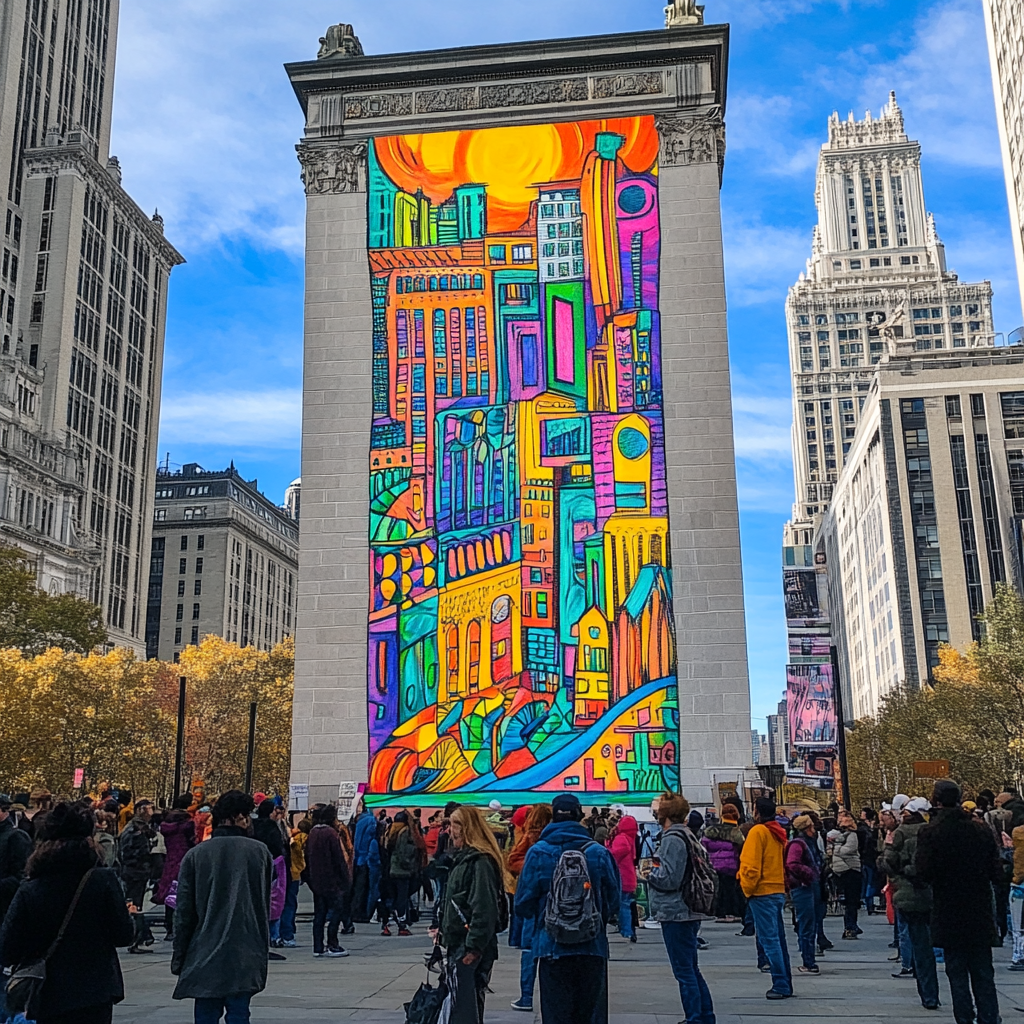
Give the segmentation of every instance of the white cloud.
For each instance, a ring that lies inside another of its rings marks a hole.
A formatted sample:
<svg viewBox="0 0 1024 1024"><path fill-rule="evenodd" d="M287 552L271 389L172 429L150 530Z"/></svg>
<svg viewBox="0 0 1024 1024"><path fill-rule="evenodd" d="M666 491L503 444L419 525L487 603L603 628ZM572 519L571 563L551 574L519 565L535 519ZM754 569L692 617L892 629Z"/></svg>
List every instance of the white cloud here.
<svg viewBox="0 0 1024 1024"><path fill-rule="evenodd" d="M728 110L728 145L730 154L744 152L756 153L758 157L757 172L781 176L803 176L815 168L822 139L805 137L800 127L794 124L795 119L804 115L790 96L735 92L730 95Z"/></svg>
<svg viewBox="0 0 1024 1024"><path fill-rule="evenodd" d="M242 449L298 449L301 424L301 391L297 389L260 391L226 391L203 394L189 393L164 398L161 409L160 446L189 445L199 440L205 445L227 445Z"/></svg>
<svg viewBox="0 0 1024 1024"><path fill-rule="evenodd" d="M811 240L809 231L801 227L783 227L763 224L758 220L746 220L726 212L723 225L725 261L730 306L748 306L771 303L781 312L790 286L795 283L810 254Z"/></svg>

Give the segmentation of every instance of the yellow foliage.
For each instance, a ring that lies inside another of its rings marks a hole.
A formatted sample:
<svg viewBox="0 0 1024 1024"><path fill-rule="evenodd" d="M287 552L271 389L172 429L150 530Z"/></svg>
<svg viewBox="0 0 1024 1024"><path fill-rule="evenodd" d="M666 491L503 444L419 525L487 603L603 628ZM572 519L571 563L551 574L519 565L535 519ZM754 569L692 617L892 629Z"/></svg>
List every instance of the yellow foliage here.
<svg viewBox="0 0 1024 1024"><path fill-rule="evenodd" d="M290 637L268 653L207 637L199 646L184 649L180 665L140 661L129 649L117 648L107 654L84 655L52 648L34 657L25 657L15 648L0 650L0 791L21 790L41 783L56 793L70 794L75 769L84 769L87 791L102 780L140 795L171 797L176 730L178 675L187 677L186 736L183 790L188 790L191 779L203 778L208 794L243 785L250 701L258 707L254 788L284 791L289 770L294 647Z"/></svg>

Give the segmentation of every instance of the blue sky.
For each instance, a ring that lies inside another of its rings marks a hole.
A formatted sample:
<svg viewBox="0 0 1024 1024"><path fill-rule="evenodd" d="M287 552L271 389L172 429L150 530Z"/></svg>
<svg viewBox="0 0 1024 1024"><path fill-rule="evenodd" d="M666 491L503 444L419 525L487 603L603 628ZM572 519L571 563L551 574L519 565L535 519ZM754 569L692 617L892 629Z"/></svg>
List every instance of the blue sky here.
<svg viewBox="0 0 1024 1024"><path fill-rule="evenodd" d="M353 0L178 0L173 4L122 0L112 149L122 161L125 186L146 210L161 209L168 236L189 261L171 277L159 457L220 468L231 460L277 502L298 471L301 386L303 196L294 151L303 122L281 64L315 56L318 38L334 20L352 21L368 53L661 27L662 3L651 0L510 0ZM862 0L707 0L706 20L732 23L727 120L728 152L722 197L751 683L753 724L762 730L784 687L785 635L780 594L780 531L792 505L791 410L783 301L809 256L815 163L830 112L878 110L895 88L911 135L923 144L926 199L947 247L948 265L966 280L991 279L995 290L996 330L1008 332L1023 323L1015 276L980 0Z"/></svg>

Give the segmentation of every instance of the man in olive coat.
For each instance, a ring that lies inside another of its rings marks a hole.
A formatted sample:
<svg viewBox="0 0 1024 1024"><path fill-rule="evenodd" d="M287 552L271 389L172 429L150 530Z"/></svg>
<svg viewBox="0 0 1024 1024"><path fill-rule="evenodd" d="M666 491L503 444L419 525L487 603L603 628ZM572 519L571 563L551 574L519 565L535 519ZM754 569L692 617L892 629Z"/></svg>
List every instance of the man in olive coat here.
<svg viewBox="0 0 1024 1024"><path fill-rule="evenodd" d="M171 971L179 977L173 995L175 999L195 998L195 1024L217 1024L225 1011L227 1024L248 1021L251 996L265 989L268 969L269 917L273 862L265 844L249 837L249 820L255 803L250 795L235 790L224 793L212 807L212 838L186 852L179 872Z"/></svg>

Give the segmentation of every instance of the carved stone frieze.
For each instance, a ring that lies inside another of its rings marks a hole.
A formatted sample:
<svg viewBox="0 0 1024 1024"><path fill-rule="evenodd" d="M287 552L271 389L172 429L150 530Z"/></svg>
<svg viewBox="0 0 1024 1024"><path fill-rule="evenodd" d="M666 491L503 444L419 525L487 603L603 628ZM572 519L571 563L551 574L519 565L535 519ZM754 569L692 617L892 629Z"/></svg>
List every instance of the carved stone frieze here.
<svg viewBox="0 0 1024 1024"><path fill-rule="evenodd" d="M480 90L480 105L484 109L584 101L589 99L589 83L586 77L569 78L482 86Z"/></svg>
<svg viewBox="0 0 1024 1024"><path fill-rule="evenodd" d="M595 78L593 82L593 99L600 99L624 96L655 95L663 93L665 88L664 75L659 71L650 72L628 73L612 76Z"/></svg>
<svg viewBox="0 0 1024 1024"><path fill-rule="evenodd" d="M476 87L447 87L447 88L418 91L416 95L416 112L421 114L425 113L454 112L477 109L479 104Z"/></svg>
<svg viewBox="0 0 1024 1024"><path fill-rule="evenodd" d="M344 103L344 116L346 120L356 120L370 118L410 115L413 111L413 95L409 92L346 96Z"/></svg>
<svg viewBox="0 0 1024 1024"><path fill-rule="evenodd" d="M342 194L366 191L366 166L367 144L364 140L348 144L336 144L328 146L315 146L300 144L297 148L298 158L302 167L301 176L307 195Z"/></svg>
<svg viewBox="0 0 1024 1024"><path fill-rule="evenodd" d="M685 117L677 115L655 115L655 121L660 137L660 162L662 166L675 166L718 162L720 175L724 166L725 148L725 127L720 108L716 106L700 117Z"/></svg>

